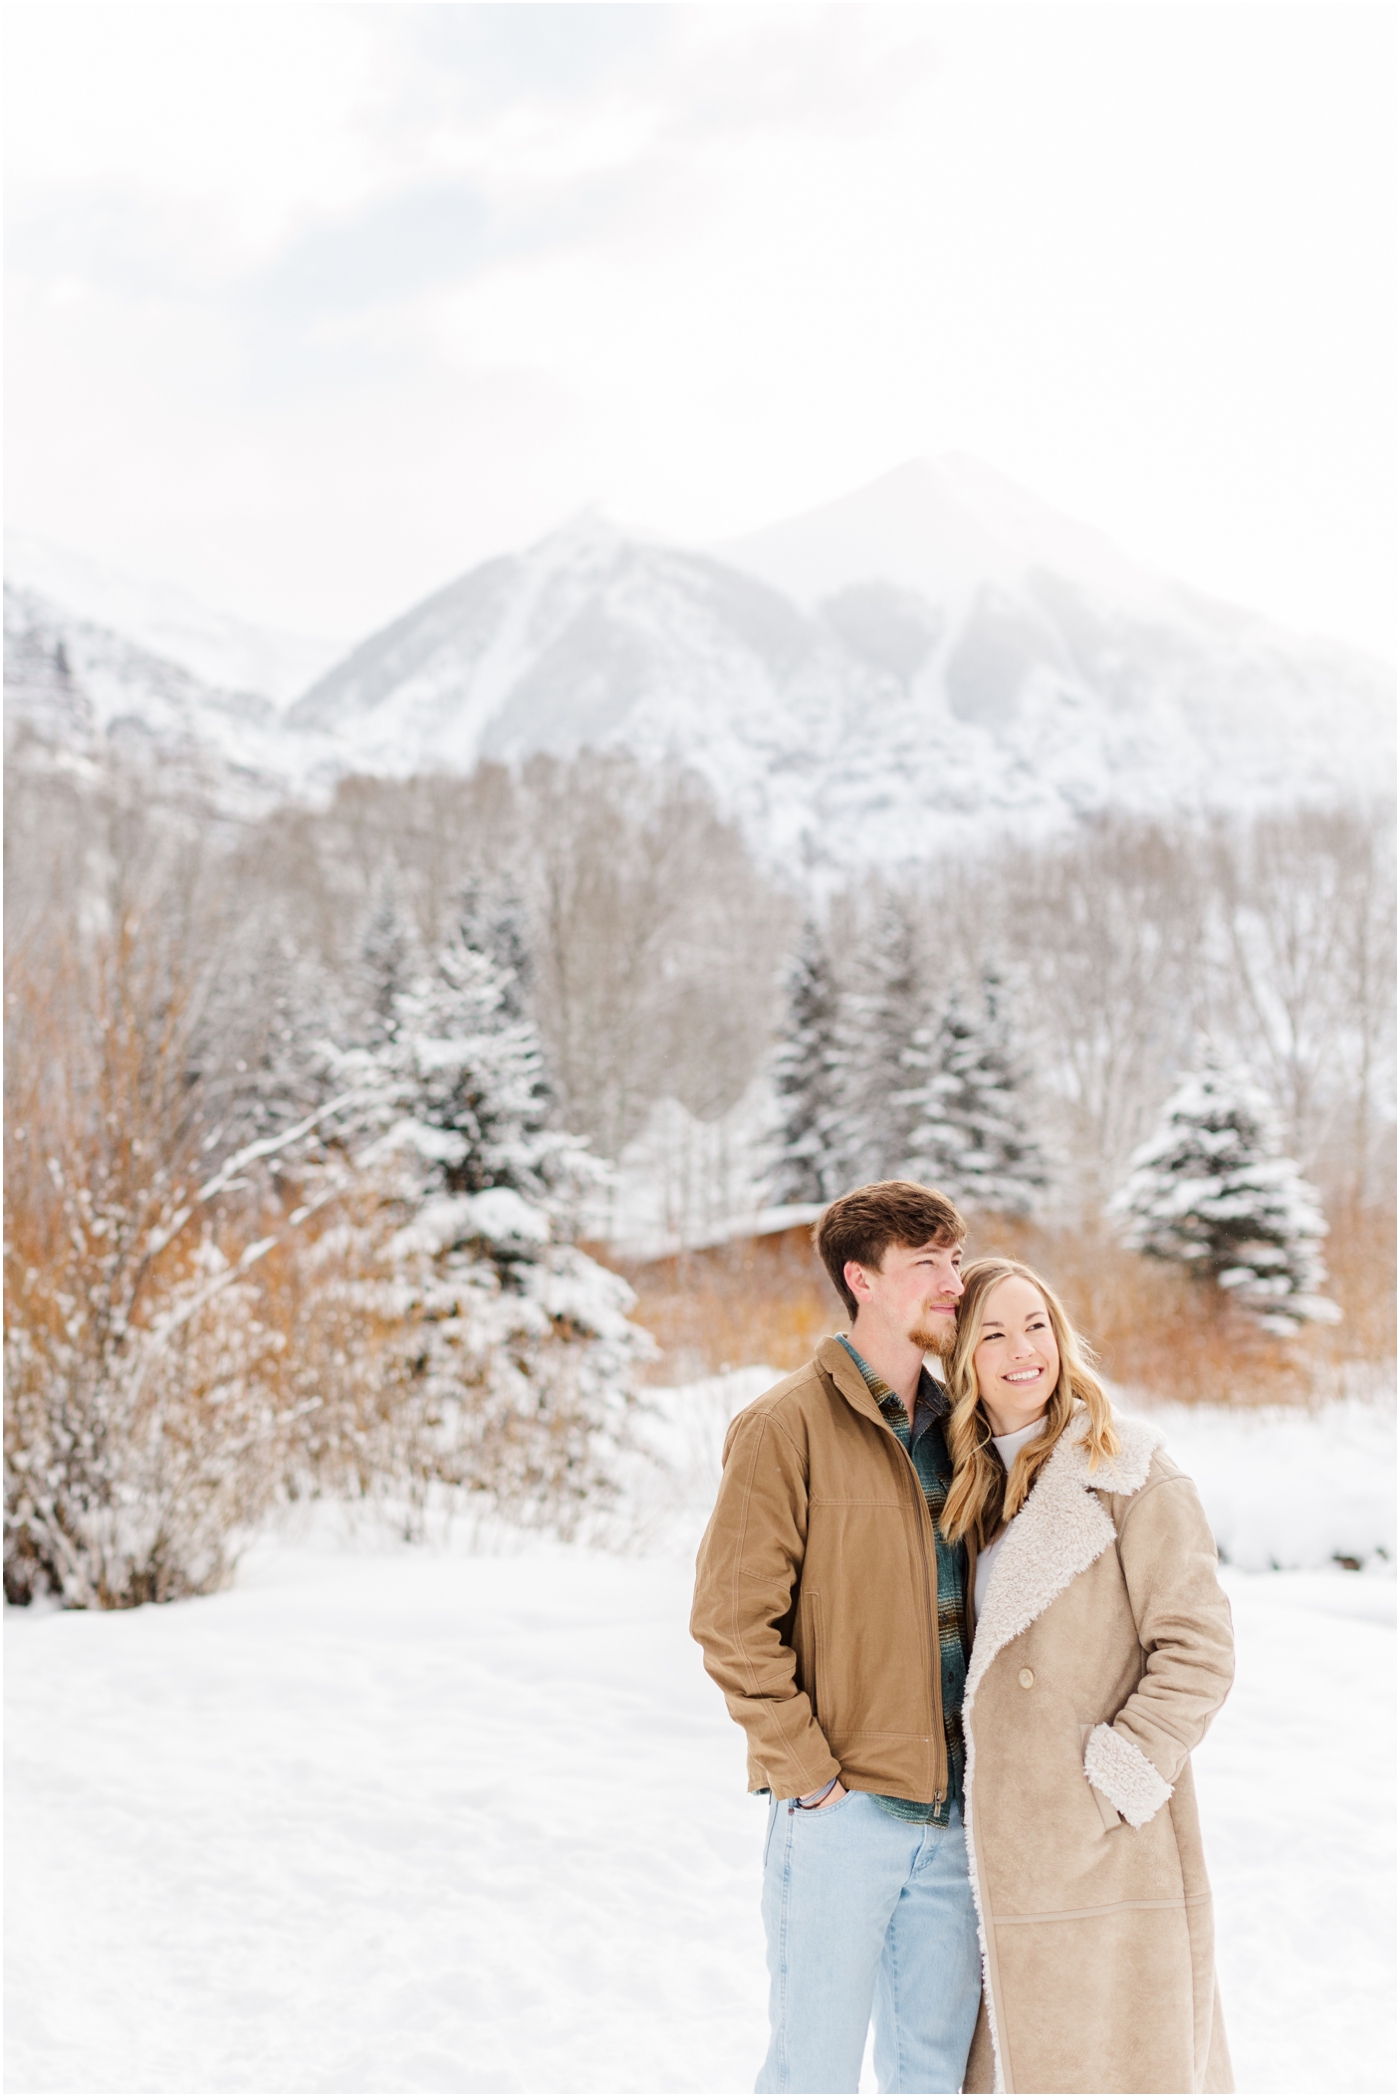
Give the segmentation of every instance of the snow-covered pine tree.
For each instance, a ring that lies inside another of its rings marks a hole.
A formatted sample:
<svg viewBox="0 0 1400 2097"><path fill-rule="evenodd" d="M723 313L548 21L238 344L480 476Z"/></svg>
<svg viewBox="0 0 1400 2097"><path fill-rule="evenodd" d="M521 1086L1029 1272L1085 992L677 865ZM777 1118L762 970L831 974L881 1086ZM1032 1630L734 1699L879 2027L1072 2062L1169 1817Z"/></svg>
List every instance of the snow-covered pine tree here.
<svg viewBox="0 0 1400 2097"><path fill-rule="evenodd" d="M651 1343L627 1318L634 1299L626 1283L591 1260L571 1241L577 1197L602 1169L578 1141L551 1128L539 1035L518 1009L518 991L498 962L471 943L475 926L455 931L414 985L396 993L383 1040L336 1057L340 1082L362 1088L374 1134L357 1162L380 1175L397 1224L387 1245L393 1311L409 1334L386 1436L396 1445L389 1463L420 1502L434 1481L481 1495L517 1518L549 1520L567 1533L609 1487L609 1458L623 1435L631 1372Z"/></svg>
<svg viewBox="0 0 1400 2097"><path fill-rule="evenodd" d="M253 926L230 958L205 1014L196 1058L216 1149L233 1150L252 1140L274 1135L310 1114L332 1096L323 1043L340 1029L341 987L319 958L298 944L288 927L275 923Z"/></svg>
<svg viewBox="0 0 1400 2097"><path fill-rule="evenodd" d="M1048 1182L1044 1157L1027 1121L1022 1093L1023 1074L1012 1048L1000 981L990 968L981 977L977 1007L970 1008L955 991L948 999L937 1025L920 1031L905 1058L913 1081L905 1100L914 1120L905 1172L908 1177L934 1185L971 1208L1008 1215L1028 1213Z"/></svg>
<svg viewBox="0 0 1400 2097"><path fill-rule="evenodd" d="M1269 1100L1245 1073L1213 1060L1183 1078L1165 1105L1158 1128L1130 1160L1130 1176L1109 1207L1129 1247L1157 1258L1177 1261L1226 1290L1269 1331L1289 1335L1307 1320L1334 1322L1340 1315L1336 1305L1319 1293L1327 1277L1319 1249L1327 1227L1316 1191L1306 1182L1297 1163L1284 1153Z"/></svg>
<svg viewBox="0 0 1400 2097"><path fill-rule="evenodd" d="M524 905L517 889L508 880L488 880L477 874L468 881L462 892L457 911L458 930L466 943L492 960L500 972L502 991L502 1010L507 1019L516 1020L525 1015L531 986L532 966Z"/></svg>
<svg viewBox="0 0 1400 2097"><path fill-rule="evenodd" d="M773 1077L781 1119L774 1142L775 1161L770 1182L773 1199L779 1203L814 1203L830 1201L842 1188L840 1161L836 1153L840 1103L840 1068L837 1039L841 997L829 949L818 924L809 916L787 974L784 1037L774 1057Z"/></svg>
<svg viewBox="0 0 1400 2097"><path fill-rule="evenodd" d="M881 904L871 936L860 953L858 981L843 999L832 1052L837 1095L832 1121L833 1176L838 1190L904 1173L915 1121L910 1094L910 1060L927 1019L928 995L912 906L890 893Z"/></svg>
<svg viewBox="0 0 1400 2097"><path fill-rule="evenodd" d="M386 862L376 875L357 948L347 973L348 1037L358 1043L381 1044L393 1030L395 999L422 974L424 960L416 924L402 897L400 878L392 862Z"/></svg>

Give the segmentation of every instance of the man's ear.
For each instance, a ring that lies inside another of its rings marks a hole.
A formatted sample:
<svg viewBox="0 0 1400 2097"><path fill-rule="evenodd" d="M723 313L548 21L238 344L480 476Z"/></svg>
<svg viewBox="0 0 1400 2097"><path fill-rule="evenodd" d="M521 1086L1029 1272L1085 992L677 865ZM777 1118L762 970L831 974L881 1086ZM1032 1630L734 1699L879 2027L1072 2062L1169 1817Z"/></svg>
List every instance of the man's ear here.
<svg viewBox="0 0 1400 2097"><path fill-rule="evenodd" d="M871 1288L866 1269L858 1262L852 1260L845 1263L843 1274L847 1287L858 1300L867 1300L871 1293Z"/></svg>

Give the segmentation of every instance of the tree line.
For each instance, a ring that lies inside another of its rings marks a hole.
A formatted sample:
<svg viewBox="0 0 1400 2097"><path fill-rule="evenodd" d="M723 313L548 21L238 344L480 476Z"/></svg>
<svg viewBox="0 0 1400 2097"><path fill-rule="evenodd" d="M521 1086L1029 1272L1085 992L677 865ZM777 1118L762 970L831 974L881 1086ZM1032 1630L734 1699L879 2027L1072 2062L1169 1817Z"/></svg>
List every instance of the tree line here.
<svg viewBox="0 0 1400 2097"><path fill-rule="evenodd" d="M846 984L815 921L808 919L788 975L786 1022L773 1065L780 1120L775 1134L772 1188L779 1201L820 1205L865 1180L901 1177L936 1186L974 1215L1021 1219L1046 1206L1052 1172L1035 1128L1037 1100L1029 1063L1017 1051L998 978L985 969L974 996L919 969L912 907L887 896ZM1327 1230L1316 1191L1284 1150L1278 1115L1247 1073L1208 1050L1203 1069L1184 1074L1163 1107L1156 1130L1134 1153L1106 1212L1129 1249L1174 1262L1225 1290L1273 1333L1288 1336L1304 1323L1336 1321L1337 1306L1321 1292L1326 1277L1320 1247Z"/></svg>
<svg viewBox="0 0 1400 2097"><path fill-rule="evenodd" d="M913 1156L911 1123L926 1104L911 1078L943 1029L944 1097L956 1118L952 1041L970 1069L983 1059L987 1111L996 1093L1017 1123L1000 1137L1008 1171L1027 1142L1038 1159L1026 1193L1068 1216L1099 1210L1179 1080L1209 1056L1242 1070L1267 1099L1284 1146L1332 1204L1393 1205L1395 865L1393 811L1387 806L1271 811L1249 818L1166 824L1123 817L1096 819L1072 835L925 866L901 881L855 882L808 919L787 982L782 1071L816 1032L837 1095L851 1161Z"/></svg>
<svg viewBox="0 0 1400 2097"><path fill-rule="evenodd" d="M662 1098L718 1123L760 1082L775 1099L763 1168L772 1200L823 1200L853 1180L907 1167L998 1213L1101 1211L1205 1043L1255 1089L1211 1096L1192 1143L1220 1109L1245 1147L1232 1171L1287 1154L1335 1201L1386 1203L1384 1105L1391 1047L1389 828L1383 810L1300 811L1233 825L1098 823L1073 836L813 896L751 851L693 776L593 753L457 778L343 781L324 801L242 818L121 761L84 772L28 752L7 774L6 1592L112 1605L214 1586L269 1503L324 1492L378 1495L412 1531L436 1494L569 1530L607 1506L647 1340L630 1318L627 1286L584 1250L614 1165ZM1267 1238L1207 1232L1209 1272L1268 1314L1268 1295L1317 1296L1307 1261L1306 1190L1291 1189L1288 1260L1239 1250ZM1175 1226L1143 1201L1139 1242Z"/></svg>

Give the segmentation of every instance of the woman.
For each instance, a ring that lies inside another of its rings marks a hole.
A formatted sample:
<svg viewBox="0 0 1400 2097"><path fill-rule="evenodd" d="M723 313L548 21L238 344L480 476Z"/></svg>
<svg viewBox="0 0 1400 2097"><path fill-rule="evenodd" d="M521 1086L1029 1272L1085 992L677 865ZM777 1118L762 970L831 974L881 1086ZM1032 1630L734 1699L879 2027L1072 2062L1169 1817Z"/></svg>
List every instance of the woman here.
<svg viewBox="0 0 1400 2097"><path fill-rule="evenodd" d="M967 1540L977 1621L964 1701L966 1820L984 1963L984 1999L964 2089L1033 2092L1217 2092L1234 2088L1214 1975L1212 1912L1188 1757L1230 1688L1233 1662L1229 1608L1216 1576L1216 1550L1194 1487L1161 1450L1159 1431L1144 1421L1114 1414L1054 1293L1029 1267L990 1258L968 1268L948 1376L953 1477L942 1519L948 1537Z"/></svg>

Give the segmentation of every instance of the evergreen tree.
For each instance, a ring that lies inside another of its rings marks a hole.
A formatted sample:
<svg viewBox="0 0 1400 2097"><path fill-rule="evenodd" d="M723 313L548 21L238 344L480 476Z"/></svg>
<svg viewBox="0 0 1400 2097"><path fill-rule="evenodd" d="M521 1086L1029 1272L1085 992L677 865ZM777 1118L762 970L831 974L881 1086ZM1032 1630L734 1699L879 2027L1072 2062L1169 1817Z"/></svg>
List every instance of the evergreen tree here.
<svg viewBox="0 0 1400 2097"><path fill-rule="evenodd" d="M465 944L488 956L497 966L501 976L503 1013L512 1020L521 1018L526 1011L533 973L523 901L512 883L500 880L488 881L477 874L468 881L462 892L457 912L458 929Z"/></svg>
<svg viewBox="0 0 1400 2097"><path fill-rule="evenodd" d="M858 984L843 1000L835 1037L833 1060L837 1091L831 1141L835 1178L843 1188L904 1173L918 1116L910 1088L911 1057L916 1056L927 1013L927 993L912 910L900 897L887 896L861 958Z"/></svg>
<svg viewBox="0 0 1400 2097"><path fill-rule="evenodd" d="M313 1112L331 1096L324 1049L327 1037L336 1031L340 994L338 984L315 955L298 944L289 928L275 923L251 926L232 949L212 989L195 1038L188 1082L200 1084L210 1125L210 1150L239 1149L247 1142L272 1136Z"/></svg>
<svg viewBox="0 0 1400 2097"><path fill-rule="evenodd" d="M787 976L785 1032L774 1062L774 1081L782 1118L775 1143L776 1160L771 1179L773 1198L780 1203L825 1203L842 1190L840 1163L834 1147L838 1130L841 1089L837 1037L841 1001L831 957L819 926L809 917Z"/></svg>
<svg viewBox="0 0 1400 2097"><path fill-rule="evenodd" d="M949 999L936 1027L920 1030L906 1059L915 1081L904 1098L915 1119L905 1171L909 1177L936 1186L969 1207L1006 1214L1027 1214L1048 1182L1043 1155L1028 1126L1021 1097L1022 1073L1013 1054L997 976L988 970L980 985L980 1011L969 1011L955 992Z"/></svg>
<svg viewBox="0 0 1400 2097"><path fill-rule="evenodd" d="M571 1243L578 1196L604 1169L582 1144L550 1127L539 1032L520 1012L519 987L496 960L469 941L479 927L457 930L414 984L396 993L382 1040L336 1058L341 1081L358 1087L373 1137L356 1162L378 1176L399 1223L388 1244L392 1305L411 1335L402 1363L399 1419L411 1427L410 1481L423 1491L434 1480L484 1494L515 1515L546 1516L568 1529L589 1499L607 1491L608 1457L622 1430L631 1370L650 1342L626 1317L634 1298L621 1278L601 1268Z"/></svg>
<svg viewBox="0 0 1400 2097"><path fill-rule="evenodd" d="M399 877L392 862L386 862L376 875L357 950L348 974L349 1038L361 1044L381 1044L393 1030L396 1000L422 972L423 957L416 925L404 905Z"/></svg>
<svg viewBox="0 0 1400 2097"><path fill-rule="evenodd" d="M1318 1293L1327 1277L1319 1249L1327 1228L1318 1197L1292 1158L1284 1155L1274 1115L1265 1095L1242 1073L1213 1062L1183 1078L1165 1106L1157 1132L1132 1156L1129 1179L1110 1205L1129 1247L1153 1257L1177 1261L1228 1291L1272 1332L1289 1334L1306 1320L1336 1321L1338 1308Z"/></svg>

